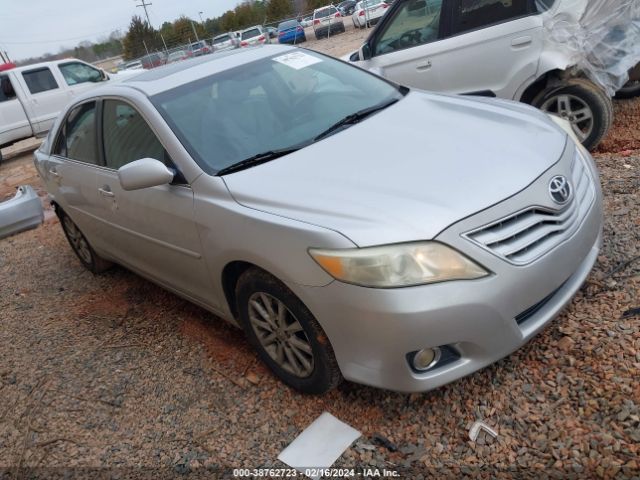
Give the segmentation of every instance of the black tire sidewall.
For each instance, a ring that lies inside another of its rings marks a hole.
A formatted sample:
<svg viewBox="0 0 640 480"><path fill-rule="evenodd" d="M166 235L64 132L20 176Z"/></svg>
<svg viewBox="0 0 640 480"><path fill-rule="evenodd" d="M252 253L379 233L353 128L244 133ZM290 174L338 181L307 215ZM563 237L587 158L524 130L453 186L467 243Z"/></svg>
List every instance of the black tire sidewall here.
<svg viewBox="0 0 640 480"><path fill-rule="evenodd" d="M73 251L84 267L93 273L99 273L100 271L98 265L97 256L95 252L82 232L72 219L65 214L64 212L60 212L59 217L60 223L63 231ZM65 218L68 218L75 226L78 231L82 236L87 244L91 257L91 262L89 263L84 260L76 249L76 248L71 239L65 225Z"/></svg>
<svg viewBox="0 0 640 480"><path fill-rule="evenodd" d="M311 313L298 297L282 283L274 277L260 269L251 269L243 274L238 281L236 292L237 306L240 322L249 342L253 346L264 363L285 383L295 389L307 394L321 394L335 387L342 378L331 346L326 335ZM263 292L283 302L302 326L312 348L314 363L313 373L309 377L300 378L287 372L274 361L261 345L249 321L248 308L248 301L252 294L257 292Z"/></svg>
<svg viewBox="0 0 640 480"><path fill-rule="evenodd" d="M593 128L589 136L582 142L585 147L590 150L596 147L609 130L611 123L611 108L606 102L611 100L604 93L597 91L598 87L591 83L583 81L567 82L566 85L548 89L540 93L531 104L539 108L550 99L565 94L576 96L586 103L591 110L594 123Z"/></svg>
<svg viewBox="0 0 640 480"><path fill-rule="evenodd" d="M637 85L633 87L628 87L627 91L622 89L616 92L615 98L622 99L627 99L634 98L638 96L640 96L640 82L637 82Z"/></svg>

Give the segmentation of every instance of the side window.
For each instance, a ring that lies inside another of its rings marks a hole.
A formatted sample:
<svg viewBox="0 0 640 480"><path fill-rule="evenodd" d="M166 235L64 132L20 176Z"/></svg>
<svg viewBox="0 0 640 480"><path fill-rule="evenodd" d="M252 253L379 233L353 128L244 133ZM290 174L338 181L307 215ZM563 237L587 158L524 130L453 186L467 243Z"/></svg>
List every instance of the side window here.
<svg viewBox="0 0 640 480"><path fill-rule="evenodd" d="M96 137L96 106L95 102L90 102L75 107L68 115L61 129L54 148L54 154L62 156L71 159L93 164L98 164L97 146Z"/></svg>
<svg viewBox="0 0 640 480"><path fill-rule="evenodd" d="M0 75L0 103L6 101L13 100L11 99L17 98L11 82L7 75Z"/></svg>
<svg viewBox="0 0 640 480"><path fill-rule="evenodd" d="M402 7L395 11L392 18L385 23L383 32L378 37L372 49L372 55L380 55L432 42L438 39L442 9L442 0L411 0L404 3Z"/></svg>
<svg viewBox="0 0 640 480"><path fill-rule="evenodd" d="M454 33L460 33L485 27L512 19L524 16L530 13L527 0L459 0L456 8L454 25Z"/></svg>
<svg viewBox="0 0 640 480"><path fill-rule="evenodd" d="M52 73L48 67L23 72L22 74L29 90L33 95L41 92L57 89L58 85Z"/></svg>
<svg viewBox="0 0 640 480"><path fill-rule="evenodd" d="M59 68L67 84L71 86L74 85L87 82L99 82L103 80L101 72L97 69L79 62L72 62L70 63L60 64Z"/></svg>
<svg viewBox="0 0 640 480"><path fill-rule="evenodd" d="M129 104L116 100L105 100L103 104L103 138L106 167L117 169L126 164L144 158L152 158L163 162L169 167L174 168L167 153L156 136L141 115Z"/></svg>

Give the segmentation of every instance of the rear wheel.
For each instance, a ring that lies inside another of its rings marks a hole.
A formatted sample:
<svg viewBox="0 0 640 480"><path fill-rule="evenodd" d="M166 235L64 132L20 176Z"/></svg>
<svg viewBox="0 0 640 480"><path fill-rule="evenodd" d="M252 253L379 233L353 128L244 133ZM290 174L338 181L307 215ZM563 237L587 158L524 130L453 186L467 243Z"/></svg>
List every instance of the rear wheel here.
<svg viewBox="0 0 640 480"><path fill-rule="evenodd" d="M60 222L66 237L73 250L83 265L89 270L94 273L100 273L109 269L113 264L99 257L88 242L86 238L69 216L59 210L59 216Z"/></svg>
<svg viewBox="0 0 640 480"><path fill-rule="evenodd" d="M630 81L626 84L619 90L616 93L616 98L625 99L640 96L640 79L635 81Z"/></svg>
<svg viewBox="0 0 640 480"><path fill-rule="evenodd" d="M611 99L600 89L590 81L576 78L566 81L563 86L550 87L542 91L533 101L533 105L548 113L556 115L569 121L576 136L586 148L591 150L597 146L611 127L613 116L613 109Z"/></svg>
<svg viewBox="0 0 640 480"><path fill-rule="evenodd" d="M237 309L240 315L240 321L249 341L257 351L263 362L286 384L304 393L315 394L323 393L335 387L341 382L342 378L333 350L325 333L306 306L281 282L263 270L252 268L243 273L239 278L236 288Z"/></svg>

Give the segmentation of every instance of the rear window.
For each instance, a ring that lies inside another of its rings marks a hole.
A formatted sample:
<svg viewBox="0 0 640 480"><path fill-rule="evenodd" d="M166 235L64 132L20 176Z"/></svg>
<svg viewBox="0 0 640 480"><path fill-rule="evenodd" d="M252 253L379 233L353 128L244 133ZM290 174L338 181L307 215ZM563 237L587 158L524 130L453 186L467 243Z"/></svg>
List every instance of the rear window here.
<svg viewBox="0 0 640 480"><path fill-rule="evenodd" d="M329 7L331 8L327 8L320 10L316 11L314 14L314 18L323 18L333 14L337 13L337 9L334 7Z"/></svg>
<svg viewBox="0 0 640 480"><path fill-rule="evenodd" d="M224 36L216 37L213 41L213 43L214 45L223 43L229 41L230 39L229 35L222 35Z"/></svg>
<svg viewBox="0 0 640 480"><path fill-rule="evenodd" d="M278 30L285 30L296 27L296 26L298 22L294 20L289 20L291 21L286 21L279 24L278 26Z"/></svg>
<svg viewBox="0 0 640 480"><path fill-rule="evenodd" d="M254 29L249 30L242 33L242 40L244 40L252 38L257 36L261 33L259 29L258 28L254 28Z"/></svg>
<svg viewBox="0 0 640 480"><path fill-rule="evenodd" d="M57 89L58 85L49 68L43 68L24 72L23 73L23 77L31 93L34 94L50 90Z"/></svg>

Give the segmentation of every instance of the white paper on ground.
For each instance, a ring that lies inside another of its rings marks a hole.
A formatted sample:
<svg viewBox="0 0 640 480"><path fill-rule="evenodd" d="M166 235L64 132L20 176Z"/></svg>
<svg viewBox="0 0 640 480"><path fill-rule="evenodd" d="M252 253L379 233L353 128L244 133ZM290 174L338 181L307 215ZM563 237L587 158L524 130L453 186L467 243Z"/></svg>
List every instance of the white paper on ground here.
<svg viewBox="0 0 640 480"><path fill-rule="evenodd" d="M279 460L303 473L305 468L329 468L355 440L361 436L360 432L335 417L328 412L324 412L310 425L288 446L278 456Z"/></svg>

